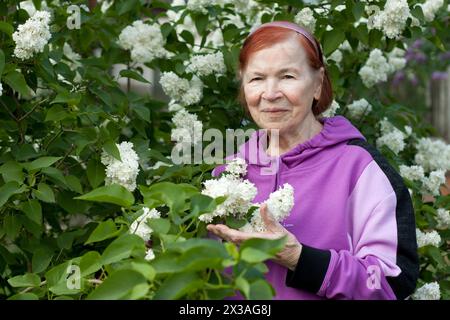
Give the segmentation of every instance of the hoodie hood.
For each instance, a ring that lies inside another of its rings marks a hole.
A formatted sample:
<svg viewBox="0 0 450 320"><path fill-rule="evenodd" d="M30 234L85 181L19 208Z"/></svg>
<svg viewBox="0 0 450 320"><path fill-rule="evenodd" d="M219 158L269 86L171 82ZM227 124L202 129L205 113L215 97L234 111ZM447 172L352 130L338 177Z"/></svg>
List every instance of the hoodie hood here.
<svg viewBox="0 0 450 320"><path fill-rule="evenodd" d="M326 150L338 150L337 146L343 144L352 139L365 139L359 130L351 124L351 122L341 115L328 118L323 118L319 120L323 125L321 132L317 134L309 140L299 144L292 149L278 157L274 156L270 156L265 152L266 148L267 134L266 130L259 130L253 133L249 140L240 147L237 156L245 159L247 163L263 167L271 166L275 161L279 161L289 168L302 164L306 164L311 159L315 164L320 159L319 152ZM326 158L330 158L329 152L321 153Z"/></svg>

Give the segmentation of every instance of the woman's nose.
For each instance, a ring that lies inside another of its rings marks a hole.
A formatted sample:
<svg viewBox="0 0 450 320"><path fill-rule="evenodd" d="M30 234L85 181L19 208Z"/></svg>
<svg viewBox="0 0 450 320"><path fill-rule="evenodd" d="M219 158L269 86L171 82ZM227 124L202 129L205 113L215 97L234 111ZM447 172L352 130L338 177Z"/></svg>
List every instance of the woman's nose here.
<svg viewBox="0 0 450 320"><path fill-rule="evenodd" d="M265 82L266 83L263 94L262 93L262 98L266 100L272 101L282 97L282 94L279 88L277 81L269 80Z"/></svg>

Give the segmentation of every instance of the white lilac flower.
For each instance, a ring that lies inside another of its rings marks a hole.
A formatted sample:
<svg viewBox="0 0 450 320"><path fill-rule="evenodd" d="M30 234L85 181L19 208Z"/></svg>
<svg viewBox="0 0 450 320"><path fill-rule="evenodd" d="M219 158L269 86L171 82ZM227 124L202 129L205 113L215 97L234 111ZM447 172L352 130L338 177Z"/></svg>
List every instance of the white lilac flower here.
<svg viewBox="0 0 450 320"><path fill-rule="evenodd" d="M232 175L237 178L244 176L247 172L247 164L245 160L241 158L237 157L232 160L228 163L226 167L225 172Z"/></svg>
<svg viewBox="0 0 450 320"><path fill-rule="evenodd" d="M450 211L443 208L440 208L436 210L437 217L436 218L436 219L438 223L437 226L437 228L442 229L448 228L450 225Z"/></svg>
<svg viewBox="0 0 450 320"><path fill-rule="evenodd" d="M336 112L340 107L338 103L334 100L333 99L331 106L326 110L322 113L323 117L333 117L336 113Z"/></svg>
<svg viewBox="0 0 450 320"><path fill-rule="evenodd" d="M297 14L294 19L295 22L306 29L312 33L314 33L315 29L316 20L311 9L307 7L305 7L299 12Z"/></svg>
<svg viewBox="0 0 450 320"><path fill-rule="evenodd" d="M204 14L207 14L208 12L206 8L206 7L210 6L214 4L212 0L187 0L187 9L196 12L200 12Z"/></svg>
<svg viewBox="0 0 450 320"><path fill-rule="evenodd" d="M352 48L349 42L347 41L349 40L345 40L338 48L339 50L344 51L352 51Z"/></svg>
<svg viewBox="0 0 450 320"><path fill-rule="evenodd" d="M19 4L20 9L22 9L26 11L30 17L33 16L36 11L36 9L34 5L33 1L29 0L25 1L21 1Z"/></svg>
<svg viewBox="0 0 450 320"><path fill-rule="evenodd" d="M202 136L202 122L198 120L197 114L191 114L184 108L180 110L172 117L172 121L175 127L171 132L171 139L174 141L182 142L181 141L189 143L189 144L201 142Z"/></svg>
<svg viewBox="0 0 450 320"><path fill-rule="evenodd" d="M221 75L225 73L226 69L222 52L216 52L218 53L203 55L197 55L192 57L189 61L185 62L186 67L187 65L186 71L192 73L196 74L198 76L207 76L212 74Z"/></svg>
<svg viewBox="0 0 450 320"><path fill-rule="evenodd" d="M450 145L446 144L443 140L434 140L430 138L420 138L416 145L417 151L415 158L415 162L423 167L425 171L438 170L445 170L445 171L450 169Z"/></svg>
<svg viewBox="0 0 450 320"><path fill-rule="evenodd" d="M407 136L411 136L413 131L412 132L412 128L409 126L405 126L405 128L404 126L405 132Z"/></svg>
<svg viewBox="0 0 450 320"><path fill-rule="evenodd" d="M63 48L63 50L64 54L69 61L68 60L68 64L69 68L73 71L76 71L76 75L73 81L76 83L80 83L82 80L80 73L76 70L83 65L80 63L81 57L78 53L74 52L71 46L66 42L65 41Z"/></svg>
<svg viewBox="0 0 450 320"><path fill-rule="evenodd" d="M422 9L425 19L425 20L429 22L434 20L436 14L439 10L444 4L444 0L426 0L425 3L421 4Z"/></svg>
<svg viewBox="0 0 450 320"><path fill-rule="evenodd" d="M101 9L100 9L102 13L106 13L107 10L113 5L114 1L115 0L100 0L97 2L101 3Z"/></svg>
<svg viewBox="0 0 450 320"><path fill-rule="evenodd" d="M392 132L395 128L395 126L388 120L389 119L385 117L379 122L380 130L381 134L386 134Z"/></svg>
<svg viewBox="0 0 450 320"><path fill-rule="evenodd" d="M411 16L410 11L408 4L406 0L387 0L385 6L383 10L376 9L375 6L370 6L365 10L371 12L375 9L375 13L369 17L368 24L368 28L370 29L374 28L380 30L384 33L386 37L393 39L394 38L398 38L404 30L406 26L407 19Z"/></svg>
<svg viewBox="0 0 450 320"><path fill-rule="evenodd" d="M145 260L150 261L154 259L155 257L154 251L150 248L146 250Z"/></svg>
<svg viewBox="0 0 450 320"><path fill-rule="evenodd" d="M160 79L160 83L164 92L175 102L177 102L183 106L191 105L197 103L202 99L203 95L203 84L199 78L194 76L190 82L188 79L181 78L173 72L171 71L169 72L163 72Z"/></svg>
<svg viewBox="0 0 450 320"><path fill-rule="evenodd" d="M422 181L423 191L423 193L428 193L432 195L436 196L440 195L440 187L444 182L445 184L445 172L442 170L435 170L437 171L432 171L429 175L429 177L424 177Z"/></svg>
<svg viewBox="0 0 450 320"><path fill-rule="evenodd" d="M1 81L0 83L0 96L2 96L3 92L3 87Z"/></svg>
<svg viewBox="0 0 450 320"><path fill-rule="evenodd" d="M340 65L341 61L342 61L343 57L341 50L335 50L327 59L327 60L331 60L335 61L337 65Z"/></svg>
<svg viewBox="0 0 450 320"><path fill-rule="evenodd" d="M17 30L13 33L12 37L16 45L14 52L15 56L22 60L30 59L35 54L43 51L51 36L49 25L51 18L50 13L46 11L36 11L35 14L24 23L18 26Z"/></svg>
<svg viewBox="0 0 450 320"><path fill-rule="evenodd" d="M441 296L440 291L440 287L438 283L436 282L431 282L433 283L428 283L424 285L417 289L413 295L410 297L415 300L440 300Z"/></svg>
<svg viewBox="0 0 450 320"><path fill-rule="evenodd" d="M405 145L404 139L406 137L404 133L398 129L394 127L394 129L390 132L384 134L377 138L376 143L378 148L381 148L382 146L386 146L390 149L396 154L397 154L404 149Z"/></svg>
<svg viewBox="0 0 450 320"><path fill-rule="evenodd" d="M422 181L425 175L424 174L424 169L420 166L416 165L408 166L404 165L400 165L400 174L402 177L407 179L411 181Z"/></svg>
<svg viewBox="0 0 450 320"><path fill-rule="evenodd" d="M417 244L419 248L429 245L438 247L439 246L441 241L441 237L438 232L434 230L427 232L422 232L420 229L416 228L416 230Z"/></svg>
<svg viewBox="0 0 450 320"><path fill-rule="evenodd" d="M349 113L352 118L359 118L364 115L366 115L370 112L372 111L372 107L368 102L366 99L362 98L362 99L354 101L349 105L347 106Z"/></svg>
<svg viewBox="0 0 450 320"><path fill-rule="evenodd" d="M269 198L264 202L267 206L268 211L276 221L280 222L284 220L290 213L294 205L294 192L293 188L290 184L286 183L281 188L274 192L270 194ZM266 226L261 216L259 208L261 207L261 204L256 204L257 210L255 210L251 218L250 222L240 229L241 231L266 232Z"/></svg>
<svg viewBox="0 0 450 320"><path fill-rule="evenodd" d="M388 62L391 67L391 73L400 70L404 68L406 64L405 54L405 50L395 47L392 51L387 54L388 58Z"/></svg>
<svg viewBox="0 0 450 320"><path fill-rule="evenodd" d="M212 179L204 182L204 188L201 193L213 198L222 197L226 197L225 201L216 207L216 209L211 213L199 216L199 220L206 222L211 222L216 217L234 216L240 218L247 213L253 204L251 202L256 195L257 190L254 184L249 181L235 178L231 175L225 175L217 179Z"/></svg>
<svg viewBox="0 0 450 320"><path fill-rule="evenodd" d="M276 191L270 194L269 199L265 201L267 205L268 210L273 216L277 221L281 221L289 215L292 208L294 204L294 192L293 188L290 184L286 183Z"/></svg>
<svg viewBox="0 0 450 320"><path fill-rule="evenodd" d="M175 112L180 110L183 109L183 106L176 102L177 101L171 100L168 104L168 110L171 112Z"/></svg>
<svg viewBox="0 0 450 320"><path fill-rule="evenodd" d="M151 234L154 231L148 226L147 221L149 219L157 219L161 217L160 213L159 211L155 209L151 209L151 211L148 207L144 207L142 210L142 214L136 219L133 222L130 226L130 233L136 235L140 237L145 241L146 241L150 240Z"/></svg>
<svg viewBox="0 0 450 320"><path fill-rule="evenodd" d="M119 151L121 160L120 161L104 151L101 157L101 161L106 167L106 174L105 183L106 185L115 184L119 184L125 187L130 191L134 191L136 187L136 178L139 172L138 156L133 149L133 144L130 142L123 142L119 144L116 144Z"/></svg>
<svg viewBox="0 0 450 320"><path fill-rule="evenodd" d="M150 25L138 20L131 25L124 28L119 36L118 43L122 48L131 52L131 59L136 62L142 63L146 63L150 62L156 58L167 58L173 55L164 48L165 40L162 35L160 26L156 24Z"/></svg>
<svg viewBox="0 0 450 320"><path fill-rule="evenodd" d="M382 54L381 50L376 48L371 51L369 57L364 66L360 69L359 74L363 82L366 87L371 87L377 83L383 81L387 81L388 74L392 72L392 69L386 58Z"/></svg>

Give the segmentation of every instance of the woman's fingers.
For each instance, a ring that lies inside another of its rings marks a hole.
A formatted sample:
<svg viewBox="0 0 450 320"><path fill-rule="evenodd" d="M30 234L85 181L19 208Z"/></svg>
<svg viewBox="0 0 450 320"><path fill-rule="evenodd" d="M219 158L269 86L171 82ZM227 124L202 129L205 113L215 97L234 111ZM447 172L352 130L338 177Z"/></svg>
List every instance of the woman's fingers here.
<svg viewBox="0 0 450 320"><path fill-rule="evenodd" d="M260 213L264 223L269 231L276 232L284 229L279 222L275 220L275 219L269 211L266 204L265 203L261 205L260 209Z"/></svg>
<svg viewBox="0 0 450 320"><path fill-rule="evenodd" d="M208 225L207 226L207 230L212 232L225 240L238 244L252 237L251 234L233 229L230 228L225 225L219 224L216 225L210 224Z"/></svg>

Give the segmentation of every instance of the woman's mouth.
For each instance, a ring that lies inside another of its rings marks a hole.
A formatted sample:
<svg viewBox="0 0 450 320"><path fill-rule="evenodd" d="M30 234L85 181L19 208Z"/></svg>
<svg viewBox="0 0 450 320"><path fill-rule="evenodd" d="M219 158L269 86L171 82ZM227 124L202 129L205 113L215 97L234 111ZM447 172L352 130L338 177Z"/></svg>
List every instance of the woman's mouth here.
<svg viewBox="0 0 450 320"><path fill-rule="evenodd" d="M275 108L269 108L267 109L263 109L262 112L264 112L272 114L278 114L289 111L287 109Z"/></svg>

